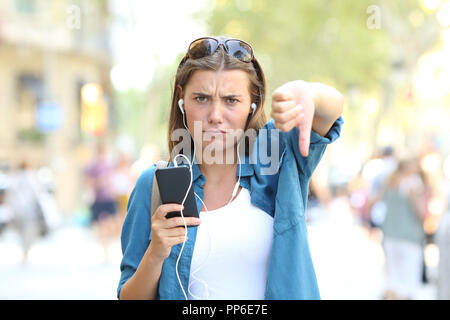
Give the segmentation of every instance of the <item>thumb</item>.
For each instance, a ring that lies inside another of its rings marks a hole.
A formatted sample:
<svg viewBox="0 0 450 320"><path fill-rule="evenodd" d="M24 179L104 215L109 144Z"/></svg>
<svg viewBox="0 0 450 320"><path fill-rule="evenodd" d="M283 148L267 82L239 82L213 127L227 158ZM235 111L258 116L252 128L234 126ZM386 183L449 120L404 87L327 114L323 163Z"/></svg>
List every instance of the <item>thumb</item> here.
<svg viewBox="0 0 450 320"><path fill-rule="evenodd" d="M302 118L297 126L299 133L299 148L300 152L303 157L307 157L309 153L310 138L311 130L311 125L313 124L306 122L303 116Z"/></svg>

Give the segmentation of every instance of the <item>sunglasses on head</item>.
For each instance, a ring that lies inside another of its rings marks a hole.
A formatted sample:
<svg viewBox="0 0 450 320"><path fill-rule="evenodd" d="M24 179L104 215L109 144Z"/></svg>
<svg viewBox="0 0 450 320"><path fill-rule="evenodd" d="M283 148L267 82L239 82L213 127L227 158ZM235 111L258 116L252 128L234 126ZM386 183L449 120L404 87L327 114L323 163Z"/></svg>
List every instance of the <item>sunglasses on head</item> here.
<svg viewBox="0 0 450 320"><path fill-rule="evenodd" d="M226 52L230 55L234 57L243 62L248 63L254 61L254 56L252 47L247 43L241 40L237 39L228 39L224 40L211 37L203 37L193 41L189 46L186 56L187 58L196 59L202 58L213 54L217 50L220 45L222 45Z"/></svg>

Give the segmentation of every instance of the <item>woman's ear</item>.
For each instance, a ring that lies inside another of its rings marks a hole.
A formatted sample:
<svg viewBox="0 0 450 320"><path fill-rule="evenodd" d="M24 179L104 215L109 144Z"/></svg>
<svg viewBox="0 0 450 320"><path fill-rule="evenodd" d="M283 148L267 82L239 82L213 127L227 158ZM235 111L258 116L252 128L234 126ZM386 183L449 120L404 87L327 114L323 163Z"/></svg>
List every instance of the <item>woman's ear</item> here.
<svg viewBox="0 0 450 320"><path fill-rule="evenodd" d="M182 89L181 85L178 84L176 87L176 88L178 92L178 96L179 98L183 98L183 87Z"/></svg>

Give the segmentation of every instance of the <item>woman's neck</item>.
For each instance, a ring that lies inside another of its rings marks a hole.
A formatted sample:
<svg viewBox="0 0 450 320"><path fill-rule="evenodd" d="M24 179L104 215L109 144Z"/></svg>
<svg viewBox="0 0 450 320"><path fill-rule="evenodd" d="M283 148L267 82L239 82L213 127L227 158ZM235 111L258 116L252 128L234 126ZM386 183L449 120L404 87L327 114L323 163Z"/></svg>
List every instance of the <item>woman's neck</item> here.
<svg viewBox="0 0 450 320"><path fill-rule="evenodd" d="M231 179L234 184L237 179L237 175L236 175L238 164L236 148L231 149L233 150L226 150L234 153L232 160L234 160L231 164L226 157L226 153L224 152L222 161L218 163L218 158L213 163L209 163L203 158L202 162L198 164L200 170L203 175L206 179L208 185L216 185L227 184ZM198 160L197 154L196 159Z"/></svg>
<svg viewBox="0 0 450 320"><path fill-rule="evenodd" d="M230 176L234 182L236 178L237 180L236 172L238 164L209 164L203 163L198 165L206 180L209 185L219 185L225 182L230 180Z"/></svg>

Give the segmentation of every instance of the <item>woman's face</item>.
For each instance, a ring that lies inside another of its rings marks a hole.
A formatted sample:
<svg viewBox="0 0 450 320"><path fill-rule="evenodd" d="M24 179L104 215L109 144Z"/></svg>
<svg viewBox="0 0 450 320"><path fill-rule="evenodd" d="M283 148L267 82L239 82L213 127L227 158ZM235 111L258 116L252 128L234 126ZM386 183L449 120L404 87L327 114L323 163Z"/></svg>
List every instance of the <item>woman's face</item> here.
<svg viewBox="0 0 450 320"><path fill-rule="evenodd" d="M241 70L223 70L218 72L210 70L196 70L186 85L182 94L184 101L184 106L186 117L187 125L194 139L197 149L201 143L202 150L213 142L217 144L214 146L210 146L210 148L219 148L221 142L223 149L233 148L237 139L243 132L248 117L251 110L250 81L246 72ZM199 141L199 137L193 134L199 134L199 126L201 126L202 142Z"/></svg>

